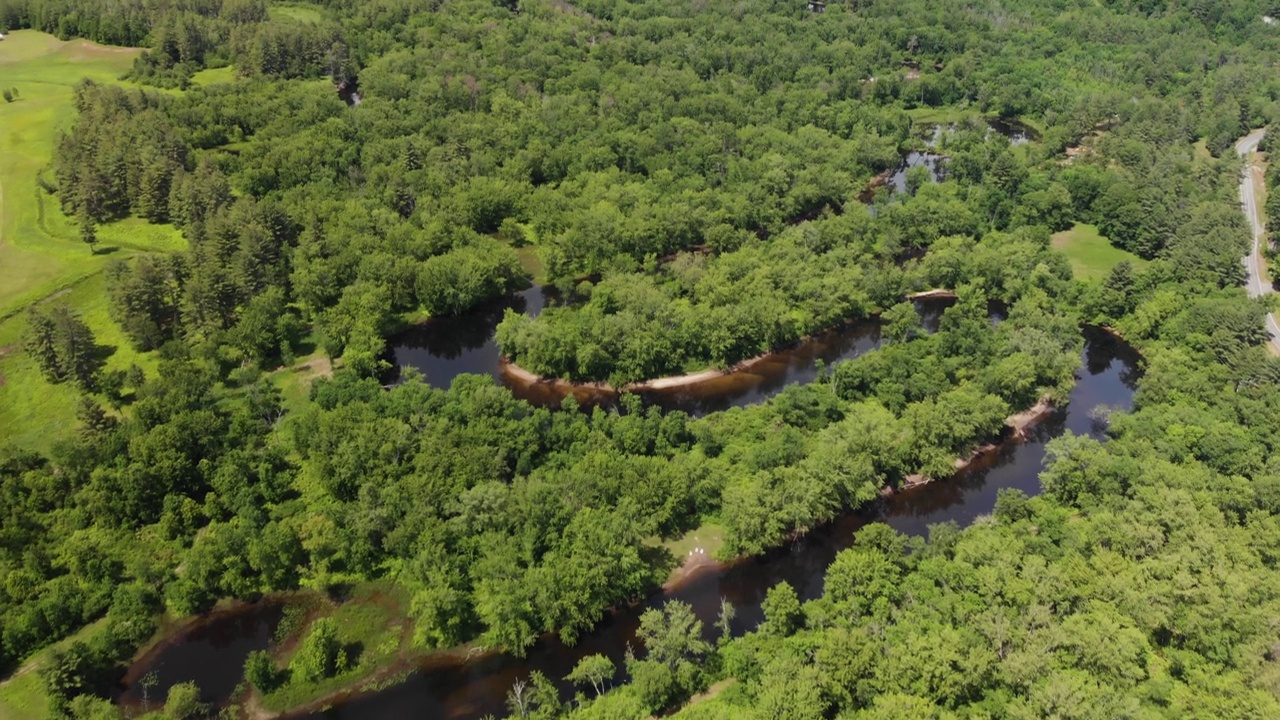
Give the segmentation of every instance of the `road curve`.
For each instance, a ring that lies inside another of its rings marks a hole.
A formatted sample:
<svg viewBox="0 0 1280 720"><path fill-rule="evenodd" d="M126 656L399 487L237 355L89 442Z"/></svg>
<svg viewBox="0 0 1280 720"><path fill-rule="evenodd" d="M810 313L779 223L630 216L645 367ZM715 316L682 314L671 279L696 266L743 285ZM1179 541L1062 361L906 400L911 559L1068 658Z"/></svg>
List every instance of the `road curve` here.
<svg viewBox="0 0 1280 720"><path fill-rule="evenodd" d="M1274 291L1271 285L1262 280L1260 266L1261 243L1264 233L1261 209L1257 207L1253 175L1247 163L1242 172L1239 193L1242 209L1250 223L1252 238L1251 252L1242 260L1248 275L1246 286L1249 297L1260 297ZM1257 147L1266 131L1261 129L1253 132L1237 141L1235 148L1239 156L1247 158ZM1268 313L1265 320L1272 348L1280 354L1280 325L1273 314Z"/></svg>

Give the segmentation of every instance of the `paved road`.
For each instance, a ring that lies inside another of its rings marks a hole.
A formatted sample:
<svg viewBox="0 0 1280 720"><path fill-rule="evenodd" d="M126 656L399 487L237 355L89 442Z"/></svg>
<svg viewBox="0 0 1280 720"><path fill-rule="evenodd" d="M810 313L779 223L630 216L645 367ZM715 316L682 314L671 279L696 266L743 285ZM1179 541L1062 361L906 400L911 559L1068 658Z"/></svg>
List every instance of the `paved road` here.
<svg viewBox="0 0 1280 720"><path fill-rule="evenodd" d="M1252 246L1250 254L1243 259L1248 275L1247 290L1250 297L1258 297L1273 292L1271 285L1262 279L1260 268L1261 243L1264 232L1262 217L1256 203L1253 174L1247 165L1242 173L1239 192L1242 208L1250 224L1252 232ZM1246 157L1256 149L1264 134L1265 130L1257 130L1239 140L1234 147L1241 157ZM1266 325L1271 338L1271 344L1276 351L1280 353L1280 325L1273 314L1267 314Z"/></svg>

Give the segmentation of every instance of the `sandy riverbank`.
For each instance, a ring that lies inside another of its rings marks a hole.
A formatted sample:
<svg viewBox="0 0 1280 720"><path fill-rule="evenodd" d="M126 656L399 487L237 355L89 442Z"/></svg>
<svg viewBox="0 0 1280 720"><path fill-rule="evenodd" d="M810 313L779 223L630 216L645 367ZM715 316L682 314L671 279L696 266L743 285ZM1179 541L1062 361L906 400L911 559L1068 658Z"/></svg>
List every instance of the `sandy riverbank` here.
<svg viewBox="0 0 1280 720"><path fill-rule="evenodd" d="M708 369L676 376L669 376L626 384L621 391L605 381L571 381L558 378L540 376L505 358L501 360L501 372L505 377L527 385L537 385L568 394L619 394L625 392L659 391L683 388L746 371L778 355L782 351L776 351L755 356L738 362L726 369ZM799 342L811 339L807 336Z"/></svg>

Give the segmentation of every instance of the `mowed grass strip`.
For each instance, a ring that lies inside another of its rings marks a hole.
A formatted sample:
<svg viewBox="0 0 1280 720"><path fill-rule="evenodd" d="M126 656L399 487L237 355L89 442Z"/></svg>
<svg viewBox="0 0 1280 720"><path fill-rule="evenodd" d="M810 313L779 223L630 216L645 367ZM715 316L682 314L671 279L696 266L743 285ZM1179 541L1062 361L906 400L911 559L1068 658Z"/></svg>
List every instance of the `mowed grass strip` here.
<svg viewBox="0 0 1280 720"><path fill-rule="evenodd" d="M1146 261L1131 253L1113 246L1108 239L1101 235L1096 226L1082 223L1078 223L1070 229L1054 234L1051 241L1052 247L1061 251L1066 255L1077 278L1088 280L1094 280L1104 278L1116 264L1126 260L1138 267L1144 265Z"/></svg>

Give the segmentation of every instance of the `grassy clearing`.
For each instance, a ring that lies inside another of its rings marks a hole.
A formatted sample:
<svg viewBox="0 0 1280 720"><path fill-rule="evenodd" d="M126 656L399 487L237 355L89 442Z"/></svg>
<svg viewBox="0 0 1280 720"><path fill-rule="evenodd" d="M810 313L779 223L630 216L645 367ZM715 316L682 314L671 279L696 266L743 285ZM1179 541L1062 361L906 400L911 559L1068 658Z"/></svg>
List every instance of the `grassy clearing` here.
<svg viewBox="0 0 1280 720"><path fill-rule="evenodd" d="M0 683L0 718L7 720L45 720L49 717L48 698L41 681L36 670L53 649L66 647L77 640L87 641L106 627L106 620L100 620L83 628L71 636L60 641L41 651L31 658L26 664L9 678Z"/></svg>
<svg viewBox="0 0 1280 720"><path fill-rule="evenodd" d="M541 285L546 284L547 280L545 265L535 248L531 246L525 246L516 250L518 256L522 267L530 276L534 285Z"/></svg>
<svg viewBox="0 0 1280 720"><path fill-rule="evenodd" d="M292 365L274 370L267 375L268 382L281 391L281 403L287 415L292 415L303 410L310 393L310 388L316 379L332 376L333 366L323 350L319 350L313 336L309 336L303 341L301 350L305 352Z"/></svg>
<svg viewBox="0 0 1280 720"><path fill-rule="evenodd" d="M717 700L724 692L737 684L736 678L728 678L712 684L707 690L692 697L684 707L671 716L675 720L716 720L734 718L737 714L734 708Z"/></svg>
<svg viewBox="0 0 1280 720"><path fill-rule="evenodd" d="M230 66L219 68L211 68L198 71L192 76L191 81L192 85L197 86L206 86L221 83L232 82L235 78L235 72L234 67Z"/></svg>
<svg viewBox="0 0 1280 720"><path fill-rule="evenodd" d="M84 77L106 83L117 81L141 50L128 48L110 48L79 40L66 43L44 33L17 30L0 43L0 74L5 86L18 88L19 100L0 105L0 315L10 314L14 308L29 304L103 269L111 253L91 255L60 210L57 201L39 189L35 179L50 163L57 134L69 128L75 116L71 102L74 85ZM122 241L121 250L143 249L153 239L130 228L119 230L102 229L102 250Z"/></svg>
<svg viewBox="0 0 1280 720"><path fill-rule="evenodd" d="M109 356L106 367L124 369L135 363L154 370L154 360L133 350L108 314L103 271L112 260L149 252L171 252L183 249L186 243L175 228L131 218L99 227L96 254L79 241L76 225L62 213L58 199L38 187L37 176L53 179L49 169L57 136L70 128L75 116L72 100L74 86L83 78L111 84L130 68L140 49L107 47L81 40L65 42L44 33L17 30L0 43L0 74L4 86L18 88L18 100L0 105L0 437L22 447L45 450L72 433L78 392L72 385L49 385L21 350L21 338L26 326L23 310L46 299L67 303L84 317Z"/></svg>
<svg viewBox="0 0 1280 720"><path fill-rule="evenodd" d="M679 537L665 540L655 537L649 539L646 543L651 547L665 549L675 562L664 582L668 583L677 582L695 569L713 561L722 560L720 554L724 546L724 527L713 520L708 520L698 527L691 530Z"/></svg>
<svg viewBox="0 0 1280 720"><path fill-rule="evenodd" d="M1115 247L1092 225L1078 223L1070 229L1052 235L1052 246L1066 254L1076 278L1087 280L1102 279L1119 262L1127 260L1137 266L1145 265L1146 261L1133 254Z"/></svg>
<svg viewBox="0 0 1280 720"><path fill-rule="evenodd" d="M323 9L309 3L299 2L275 3L268 8L269 18L275 20L290 19L301 22L313 24L321 22L325 16Z"/></svg>
<svg viewBox="0 0 1280 720"><path fill-rule="evenodd" d="M721 550L724 544L723 536L724 530L723 526L714 522L707 522L677 538L664 541L657 543L669 551L678 559L682 561L693 554L697 550L701 549L706 556L713 557Z"/></svg>

